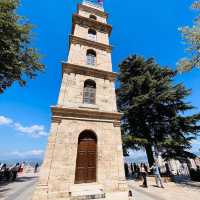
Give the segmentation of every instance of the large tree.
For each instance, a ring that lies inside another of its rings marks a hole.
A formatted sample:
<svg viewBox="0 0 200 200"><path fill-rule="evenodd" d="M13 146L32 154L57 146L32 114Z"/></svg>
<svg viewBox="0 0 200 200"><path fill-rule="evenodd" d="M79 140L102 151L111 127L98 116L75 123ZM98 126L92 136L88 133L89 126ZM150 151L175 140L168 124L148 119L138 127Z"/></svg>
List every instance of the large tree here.
<svg viewBox="0 0 200 200"><path fill-rule="evenodd" d="M185 102L185 98L190 94L190 90L188 90L181 84L173 84L173 79L176 75L176 72L168 68L163 68L151 58L146 60L142 57L134 55L124 60L120 65L119 80L120 83L117 92L118 105L119 109L123 114L122 121L122 129L125 148L140 149L142 148L146 150L149 163L151 166L153 164L155 156L153 153L153 149L162 152L162 156L166 159L174 158L179 159L185 159L194 155L189 150L191 147L192 140L195 139L200 129L198 122L200 119L200 114L188 116L183 115L186 111L190 111L194 107L190 104Z"/></svg>
<svg viewBox="0 0 200 200"><path fill-rule="evenodd" d="M35 48L30 48L31 42L31 32L32 26L24 17L17 15L16 10L19 5L19 0L0 0L0 93L2 93L6 88L11 86L17 80L21 86L24 86L26 82L26 77L33 79L36 76L37 72L43 70L43 66L40 62L40 57Z"/></svg>
<svg viewBox="0 0 200 200"><path fill-rule="evenodd" d="M187 46L187 49L186 49L189 53L189 57L187 58L182 58L178 63L178 70L182 72L191 70L191 69L195 67L200 68L200 16L198 15L195 19L192 27L186 26L180 28L183 38ZM196 10L199 14L200 5L200 1L196 1L192 4L192 8Z"/></svg>

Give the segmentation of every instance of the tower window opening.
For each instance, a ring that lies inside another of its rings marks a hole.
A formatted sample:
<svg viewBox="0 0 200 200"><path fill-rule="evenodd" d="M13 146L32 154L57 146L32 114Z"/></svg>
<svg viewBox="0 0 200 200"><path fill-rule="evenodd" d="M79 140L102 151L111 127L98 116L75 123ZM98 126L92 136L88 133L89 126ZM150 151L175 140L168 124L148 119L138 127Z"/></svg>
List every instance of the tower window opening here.
<svg viewBox="0 0 200 200"><path fill-rule="evenodd" d="M86 104L95 104L96 100L96 83L92 80L86 80L84 84L83 99L83 103Z"/></svg>
<svg viewBox="0 0 200 200"><path fill-rule="evenodd" d="M96 52L95 51L90 49L90 50L87 51L87 56L86 54L87 58L87 62L86 60L87 63L85 64L95 66L96 64Z"/></svg>
<svg viewBox="0 0 200 200"><path fill-rule="evenodd" d="M96 30L92 29L89 29L88 32L88 36L90 40L96 41L97 37L97 33Z"/></svg>
<svg viewBox="0 0 200 200"><path fill-rule="evenodd" d="M91 14L89 17L90 19L97 20L97 17L96 16Z"/></svg>

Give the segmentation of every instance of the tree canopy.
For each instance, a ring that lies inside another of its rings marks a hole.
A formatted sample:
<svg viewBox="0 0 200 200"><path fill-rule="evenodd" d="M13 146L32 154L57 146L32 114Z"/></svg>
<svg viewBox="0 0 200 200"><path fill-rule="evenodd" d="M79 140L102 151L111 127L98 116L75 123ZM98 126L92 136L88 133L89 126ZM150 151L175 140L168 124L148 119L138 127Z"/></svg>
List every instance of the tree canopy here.
<svg viewBox="0 0 200 200"><path fill-rule="evenodd" d="M186 26L180 28L181 33L185 42L187 46L187 49L186 49L189 53L189 57L187 58L182 58L178 63L178 70L181 72L188 71L195 67L200 68L200 16L198 15L195 19L192 27ZM200 5L200 1L196 1L192 4L192 8L198 12L199 14Z"/></svg>
<svg viewBox="0 0 200 200"><path fill-rule="evenodd" d="M35 48L31 48L31 31L33 26L29 23L27 21L24 17L17 15L16 10L19 5L19 0L1 0L0 3L0 93L2 93L5 89L9 87L16 81L22 86L24 86L26 82L27 77L31 79L36 78L37 72L43 70L43 66L40 62L40 56Z"/></svg>
<svg viewBox="0 0 200 200"><path fill-rule="evenodd" d="M180 160L195 156L189 151L191 148L191 143L193 139L195 139L200 129L198 123L200 119L200 113L189 116L184 115L185 111L190 111L194 107L189 103L185 103L185 98L190 94L190 90L186 89L182 84L174 84L172 79L176 76L177 72L168 68L164 68L157 64L153 58L145 59L140 56L133 55L124 60L120 65L119 81L120 85L117 91L118 108L123 113L122 122L122 128L124 144L125 148L139 149L144 148L146 151L150 166L153 164L155 156L153 153L153 147L159 151L165 159L175 158Z"/></svg>

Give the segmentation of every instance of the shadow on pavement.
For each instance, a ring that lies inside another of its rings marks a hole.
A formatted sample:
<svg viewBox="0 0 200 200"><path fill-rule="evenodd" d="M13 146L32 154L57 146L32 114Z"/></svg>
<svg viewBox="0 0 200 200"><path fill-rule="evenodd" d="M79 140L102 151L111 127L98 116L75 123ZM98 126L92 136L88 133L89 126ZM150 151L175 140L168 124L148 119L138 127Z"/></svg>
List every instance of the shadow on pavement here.
<svg viewBox="0 0 200 200"><path fill-rule="evenodd" d="M155 185L151 185L152 187L161 188L159 186Z"/></svg>
<svg viewBox="0 0 200 200"><path fill-rule="evenodd" d="M36 179L38 177L31 176L33 177L17 177L16 180L12 181L5 181L7 180L0 181L0 189L1 187L1 186L5 186L11 184L15 182L25 182Z"/></svg>
<svg viewBox="0 0 200 200"><path fill-rule="evenodd" d="M36 179L38 177L19 177L14 181L17 182L25 182Z"/></svg>
<svg viewBox="0 0 200 200"><path fill-rule="evenodd" d="M192 187L198 189L200 189L200 183L198 182L194 182L188 181L186 182L181 182L177 183L176 181L176 184L180 184L179 185Z"/></svg>
<svg viewBox="0 0 200 200"><path fill-rule="evenodd" d="M5 193L11 190L8 188L1 188L0 186L0 199L3 198L5 198Z"/></svg>
<svg viewBox="0 0 200 200"><path fill-rule="evenodd" d="M10 190L11 189L5 188L7 189L1 189L0 187L0 193L6 192Z"/></svg>
<svg viewBox="0 0 200 200"><path fill-rule="evenodd" d="M185 176L181 177L174 177L174 182L179 185L182 186L186 186L196 188L196 189L200 189L200 182L196 182L192 181L187 177L183 177Z"/></svg>

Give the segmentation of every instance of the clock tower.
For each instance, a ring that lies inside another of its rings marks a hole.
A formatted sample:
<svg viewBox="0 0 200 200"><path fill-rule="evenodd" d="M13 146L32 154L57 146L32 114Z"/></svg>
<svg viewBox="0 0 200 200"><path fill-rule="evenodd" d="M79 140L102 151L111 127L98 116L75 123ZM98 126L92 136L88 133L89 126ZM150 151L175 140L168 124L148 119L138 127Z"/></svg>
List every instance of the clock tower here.
<svg viewBox="0 0 200 200"><path fill-rule="evenodd" d="M127 185L125 181L120 122L120 114L117 110L116 104L115 85L116 73L112 72L112 61L111 59L112 47L109 42L109 37L113 28L107 22L108 14L105 12L101 1L88 1L84 0L77 8L77 13L73 15L72 24L72 31L69 37L70 46L68 60L62 64L62 80L60 92L57 105L51 107L52 113L52 121L50 134L44 162L41 168L39 182L34 193L33 200L74 200L97 199L114 200L119 199L124 200L128 199Z"/></svg>

